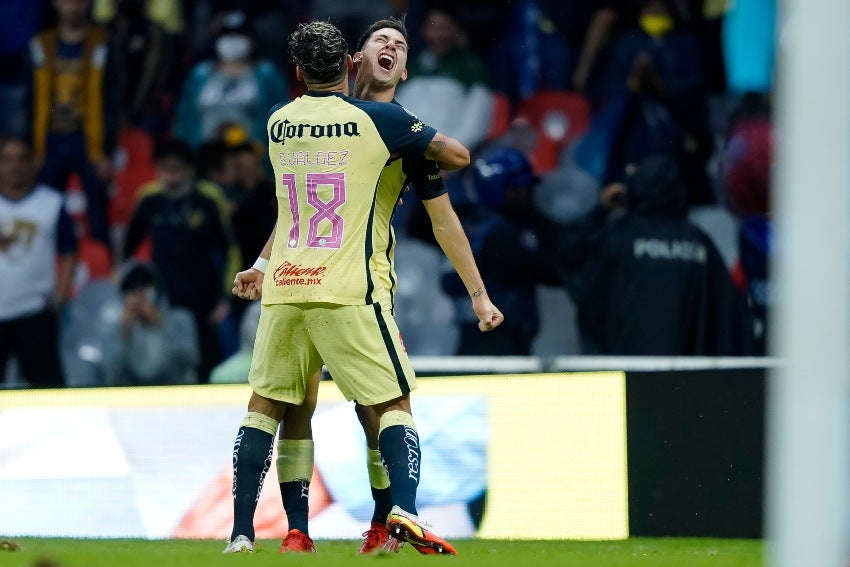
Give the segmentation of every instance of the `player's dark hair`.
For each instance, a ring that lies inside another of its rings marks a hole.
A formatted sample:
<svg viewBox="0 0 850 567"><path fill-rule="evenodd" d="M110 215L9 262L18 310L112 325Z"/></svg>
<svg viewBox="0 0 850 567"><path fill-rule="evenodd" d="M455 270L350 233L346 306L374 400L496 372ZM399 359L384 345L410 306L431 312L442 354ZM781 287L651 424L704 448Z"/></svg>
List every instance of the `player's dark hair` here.
<svg viewBox="0 0 850 567"><path fill-rule="evenodd" d="M377 30L387 28L396 29L404 38L406 42L408 39L408 34L406 26L406 15L402 15L400 18L392 17L381 19L371 24L361 36L358 42L357 51L361 51L370 38Z"/></svg>
<svg viewBox="0 0 850 567"><path fill-rule="evenodd" d="M289 38L289 51L295 65L300 67L307 83L319 84L331 84L341 79L347 72L346 64L347 44L340 30L330 23L325 21L314 21L300 24Z"/></svg>

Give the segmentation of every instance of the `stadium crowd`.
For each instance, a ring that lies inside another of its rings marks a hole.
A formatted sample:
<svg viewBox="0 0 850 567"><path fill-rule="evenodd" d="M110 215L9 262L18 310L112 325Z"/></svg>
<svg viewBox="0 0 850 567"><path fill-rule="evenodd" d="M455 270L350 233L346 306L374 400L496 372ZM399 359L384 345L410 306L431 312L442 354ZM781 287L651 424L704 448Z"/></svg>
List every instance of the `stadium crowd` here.
<svg viewBox="0 0 850 567"><path fill-rule="evenodd" d="M351 47L369 23L381 17L405 14L411 37L409 74L396 99L432 126L464 143L473 153L470 167L443 175L494 302L504 310L505 324L490 334L475 333L461 284L443 267L424 209L411 192L404 196L394 218L399 289L395 312L409 354L456 355L607 354L612 355L762 355L769 302L771 114L775 13L774 0L366 0L294 2L290 0L4 0L0 12L0 387L74 386L201 383L248 379L243 368L257 321L249 302L230 295L233 275L256 259L278 216L265 130L269 108L302 95L285 42L298 22L328 18L344 32Z"/></svg>

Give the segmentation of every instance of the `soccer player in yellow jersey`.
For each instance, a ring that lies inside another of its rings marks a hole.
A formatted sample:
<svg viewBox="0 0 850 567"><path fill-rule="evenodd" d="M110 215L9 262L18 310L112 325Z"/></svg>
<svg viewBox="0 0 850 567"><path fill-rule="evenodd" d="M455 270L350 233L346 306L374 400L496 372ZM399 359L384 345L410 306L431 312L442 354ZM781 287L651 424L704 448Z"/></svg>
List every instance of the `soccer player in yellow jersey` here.
<svg viewBox="0 0 850 567"><path fill-rule="evenodd" d="M418 525L415 502L420 456L418 436L410 411L409 392L415 388L415 378L390 311L395 281L392 265L393 236L390 221L402 188L400 173L395 184L379 183L384 165L393 158L413 159L424 154L448 170L468 165L468 151L460 144L427 126L398 105L347 98L347 73L353 63L338 29L325 22L315 22L299 27L289 42L298 77L306 81L309 93L273 112L269 120L270 157L276 170L280 214L276 228L254 267L236 275L234 294L255 299L262 291L263 309L249 380L254 391L234 448L234 530L226 551L251 550L253 535L252 518L259 486L240 484L242 479L260 478L270 465L271 441L281 418L301 415L300 426L308 431L310 411L295 409L315 390L314 377L324 362L344 396L372 409L378 418L378 446L388 474L393 504L385 528L423 553L455 553L451 545ZM429 205L438 239L469 290L483 332L500 325L503 316L489 299L456 216ZM379 82L394 88L406 62L406 44L400 31L382 27L371 34L361 53ZM312 441L297 436L285 447L288 431L279 447L278 472L284 500L302 499L306 529L306 490L312 469ZM312 551L312 543L290 518L290 530L281 550ZM283 429L300 427L287 418Z"/></svg>

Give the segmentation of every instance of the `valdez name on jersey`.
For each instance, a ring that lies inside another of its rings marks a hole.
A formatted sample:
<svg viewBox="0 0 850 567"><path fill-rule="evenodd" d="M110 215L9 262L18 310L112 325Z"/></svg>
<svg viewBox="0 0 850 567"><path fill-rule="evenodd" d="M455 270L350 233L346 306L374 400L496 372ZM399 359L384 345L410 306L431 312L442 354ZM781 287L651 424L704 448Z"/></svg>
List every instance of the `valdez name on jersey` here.
<svg viewBox="0 0 850 567"><path fill-rule="evenodd" d="M262 294L264 304L325 302L346 305L377 304L391 298L395 283L392 253L394 241L391 222L401 189L399 183L383 183L384 168L391 156L421 158L437 132L399 105L359 100L339 93L309 93L273 110L268 121L269 157L275 171L278 205L278 223L270 261L273 277L265 279Z"/></svg>

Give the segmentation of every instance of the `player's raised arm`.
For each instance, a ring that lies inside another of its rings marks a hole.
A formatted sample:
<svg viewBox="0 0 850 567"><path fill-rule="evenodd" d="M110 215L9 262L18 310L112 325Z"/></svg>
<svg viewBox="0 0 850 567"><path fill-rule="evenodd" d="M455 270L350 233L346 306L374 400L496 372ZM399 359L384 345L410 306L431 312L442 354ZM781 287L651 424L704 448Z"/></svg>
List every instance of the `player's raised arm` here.
<svg viewBox="0 0 850 567"><path fill-rule="evenodd" d="M441 169L448 170L453 170L465 167L470 164L470 154L468 149L456 139L447 136L438 131L431 141L425 153L425 156L439 163Z"/></svg>
<svg viewBox="0 0 850 567"><path fill-rule="evenodd" d="M421 201L429 215L436 240L458 274L471 298L473 309L479 320L479 329L484 332L492 330L503 322L504 316L489 298L465 233L447 194L443 194L435 198Z"/></svg>

